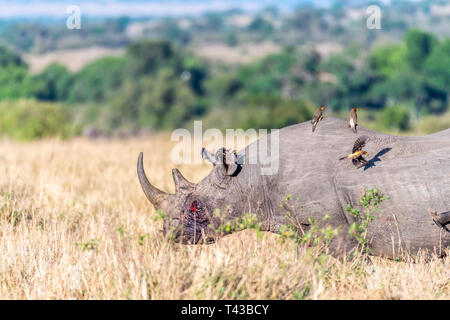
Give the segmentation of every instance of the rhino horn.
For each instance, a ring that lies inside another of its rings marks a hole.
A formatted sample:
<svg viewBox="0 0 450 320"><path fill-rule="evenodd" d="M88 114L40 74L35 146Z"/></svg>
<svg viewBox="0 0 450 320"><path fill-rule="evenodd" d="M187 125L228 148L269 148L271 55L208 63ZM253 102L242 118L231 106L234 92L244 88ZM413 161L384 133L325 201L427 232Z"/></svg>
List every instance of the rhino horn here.
<svg viewBox="0 0 450 320"><path fill-rule="evenodd" d="M176 192L193 189L192 188L194 187L194 184L187 180L181 173L178 169L174 168L173 170L172 168L172 174L175 185Z"/></svg>
<svg viewBox="0 0 450 320"><path fill-rule="evenodd" d="M155 206L160 206L163 201L167 200L169 194L165 193L154 186L148 180L143 167L143 154L142 151L139 155L137 165L137 172L140 183L144 193L149 201Z"/></svg>

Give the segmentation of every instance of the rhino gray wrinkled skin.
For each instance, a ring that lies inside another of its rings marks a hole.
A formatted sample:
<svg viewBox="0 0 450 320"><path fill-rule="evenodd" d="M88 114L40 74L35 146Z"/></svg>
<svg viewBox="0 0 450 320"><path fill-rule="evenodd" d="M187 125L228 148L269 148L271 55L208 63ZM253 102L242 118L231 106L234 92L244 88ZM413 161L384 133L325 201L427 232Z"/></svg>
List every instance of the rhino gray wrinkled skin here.
<svg viewBox="0 0 450 320"><path fill-rule="evenodd" d="M358 244L348 234L348 227L357 219L346 210L348 204L361 210L360 199L366 189L377 188L388 198L380 203L367 230L367 243L372 255L394 258L406 253L415 254L420 251L437 252L442 248L450 246L450 233L442 230L431 218L429 211L450 212L450 129L432 135L416 137L387 135L360 127L357 135L347 128L346 121L327 117L319 125L316 131L312 134L310 121L279 129L279 169L274 175L261 175L260 163L250 164L248 152L251 145L238 153L244 160L241 166L235 161L239 157L222 148L214 156L204 151L204 157L209 159L214 165L212 172L198 184L189 183L176 168L172 172L176 187L176 194L167 194L152 186L145 175L141 153L138 160L138 176L145 194L153 205L165 213L165 232L171 231L175 240L185 243L209 242L215 240L217 228L225 222L248 213L256 213L263 231L279 232L281 226L288 224L285 211L293 209L281 205L289 194L294 199L299 198L302 207L298 215L303 229L308 229L308 218L312 217L319 221L327 214L331 217L326 223L340 230L339 235L332 241L331 248L336 254L347 253ZM369 153L367 165L358 168L349 160L339 161L340 157L351 154L354 141L363 134L370 137L364 149ZM222 214L216 216L217 208Z"/></svg>

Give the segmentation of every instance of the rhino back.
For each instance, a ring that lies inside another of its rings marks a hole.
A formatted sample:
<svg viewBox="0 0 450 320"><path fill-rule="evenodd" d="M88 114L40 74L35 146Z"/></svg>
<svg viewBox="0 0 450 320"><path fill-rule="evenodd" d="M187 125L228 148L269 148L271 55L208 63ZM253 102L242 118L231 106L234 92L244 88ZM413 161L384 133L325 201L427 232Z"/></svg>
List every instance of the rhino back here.
<svg viewBox="0 0 450 320"><path fill-rule="evenodd" d="M359 200L367 188L377 188L389 198L378 207L375 214L376 218L369 226L369 241L376 254L393 255L402 247L414 253L420 248L431 249L439 244L450 245L450 238L448 234L441 234L429 215L429 210L442 211L450 211L450 130L431 135L419 137L402 137L386 135L358 126L358 134L354 134L347 126L346 122L340 119L326 118L319 125L315 132L311 133L311 124L307 122L283 128L279 133L279 170L275 175L265 177L275 214L282 215L285 208L279 206L289 194L299 200L305 215L319 218L329 213L334 223L352 223L355 218L344 210L348 204L360 209ZM357 169L348 158L342 161L338 159L351 153L354 141L361 135L368 135L370 139L364 148L368 153L369 166Z"/></svg>
<svg viewBox="0 0 450 320"><path fill-rule="evenodd" d="M420 249L432 249L441 245L446 246L450 245L450 234L441 232L432 220L429 211L431 210L441 212L450 211L450 130L439 134L420 137L397 137L381 135L375 135L365 148L371 155L369 166L356 170L348 163L339 164L334 180L339 189L340 201L344 204L349 203L359 209L359 199L364 193L365 188L377 188L389 198L381 203L375 214L376 218L369 226L369 241L374 250L389 256L398 255L398 251L404 249L414 254ZM347 213L349 221L353 218Z"/></svg>

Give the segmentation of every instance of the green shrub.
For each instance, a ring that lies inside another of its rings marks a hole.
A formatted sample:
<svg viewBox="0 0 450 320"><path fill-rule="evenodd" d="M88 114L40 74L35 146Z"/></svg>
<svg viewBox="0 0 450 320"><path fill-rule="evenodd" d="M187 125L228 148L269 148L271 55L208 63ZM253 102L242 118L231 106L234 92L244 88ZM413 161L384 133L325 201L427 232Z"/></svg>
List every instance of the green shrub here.
<svg viewBox="0 0 450 320"><path fill-rule="evenodd" d="M427 59L424 64L424 70L425 74L429 77L430 83L438 89L442 90L446 92L450 93L450 89L449 85L450 79L450 40L446 40L434 49L430 56Z"/></svg>
<svg viewBox="0 0 450 320"><path fill-rule="evenodd" d="M47 137L52 137L67 138L77 133L72 124L70 111L57 104L41 103L31 100L21 100L14 102L4 102L0 104L0 112L2 116L0 119L0 135L5 136L9 138L21 140L29 140Z"/></svg>
<svg viewBox="0 0 450 320"><path fill-rule="evenodd" d="M406 46L402 44L397 45L388 45L377 47L371 51L368 63L373 70L384 77L389 78L405 66Z"/></svg>
<svg viewBox="0 0 450 320"><path fill-rule="evenodd" d="M93 62L84 67L81 71L74 75L72 81L67 89L68 93L66 95L69 102L74 103L79 102L83 103L88 102L93 102L97 103L107 101L113 97L122 84L125 78L124 74L126 69L127 59L124 57L104 57ZM62 81L66 78L63 74L62 76Z"/></svg>
<svg viewBox="0 0 450 320"><path fill-rule="evenodd" d="M404 106L397 105L395 106L387 107L380 112L379 121L384 128L394 130L406 131L410 129L410 111Z"/></svg>
<svg viewBox="0 0 450 320"><path fill-rule="evenodd" d="M26 64L22 59L19 54L5 47L0 46L0 99L14 99L31 96L31 78L28 72L28 68Z"/></svg>
<svg viewBox="0 0 450 320"><path fill-rule="evenodd" d="M307 102L300 100L289 100L281 98L271 97L250 97L249 100L248 105L241 107L236 113L237 118L233 120L232 126L245 129L252 128L278 129L286 126L303 122L311 119L314 111L312 106Z"/></svg>
<svg viewBox="0 0 450 320"><path fill-rule="evenodd" d="M20 98L29 97L32 95L32 83L31 78L26 67L11 65L0 67L0 99L16 99Z"/></svg>
<svg viewBox="0 0 450 320"><path fill-rule="evenodd" d="M350 204L347 205L346 211L352 214L356 220L356 221L351 224L348 229L348 233L351 237L356 239L366 253L371 253L367 245L367 233L370 221L371 222L377 217L373 215L377 210L379 204L387 199L387 196L382 193L377 189L366 189L364 194L360 198L360 204L363 208L359 210L355 208Z"/></svg>
<svg viewBox="0 0 450 320"><path fill-rule="evenodd" d="M71 87L71 75L65 66L57 63L53 63L47 67L39 74L33 77L33 95L36 99L40 100L51 101L61 101L67 99L67 97Z"/></svg>
<svg viewBox="0 0 450 320"><path fill-rule="evenodd" d="M417 71L421 69L423 64L425 60L430 54L438 42L437 38L433 35L420 30L416 30L410 29L405 35L405 41L407 49L406 55L406 59L409 63L412 69Z"/></svg>

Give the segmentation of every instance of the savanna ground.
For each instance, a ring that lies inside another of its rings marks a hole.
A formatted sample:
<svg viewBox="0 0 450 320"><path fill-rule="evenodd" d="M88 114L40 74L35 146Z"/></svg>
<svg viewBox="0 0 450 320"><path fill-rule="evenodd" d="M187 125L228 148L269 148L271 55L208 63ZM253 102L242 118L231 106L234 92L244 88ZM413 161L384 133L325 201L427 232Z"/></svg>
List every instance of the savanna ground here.
<svg viewBox="0 0 450 320"><path fill-rule="evenodd" d="M138 152L144 151L144 162L149 179L163 190L173 191L170 156L171 146L168 136L129 140L95 140L76 139L64 142L53 140L25 143L0 141L0 174L0 299L287 299L450 299L450 258L425 260L421 258L411 258L401 262L374 258L372 265L362 260L337 260L304 248L298 249L294 242L276 235L248 230L223 238L213 245L189 246L173 244L161 235L162 223L142 192L136 176L136 163ZM188 179L197 182L211 170L208 164L178 166Z"/></svg>

